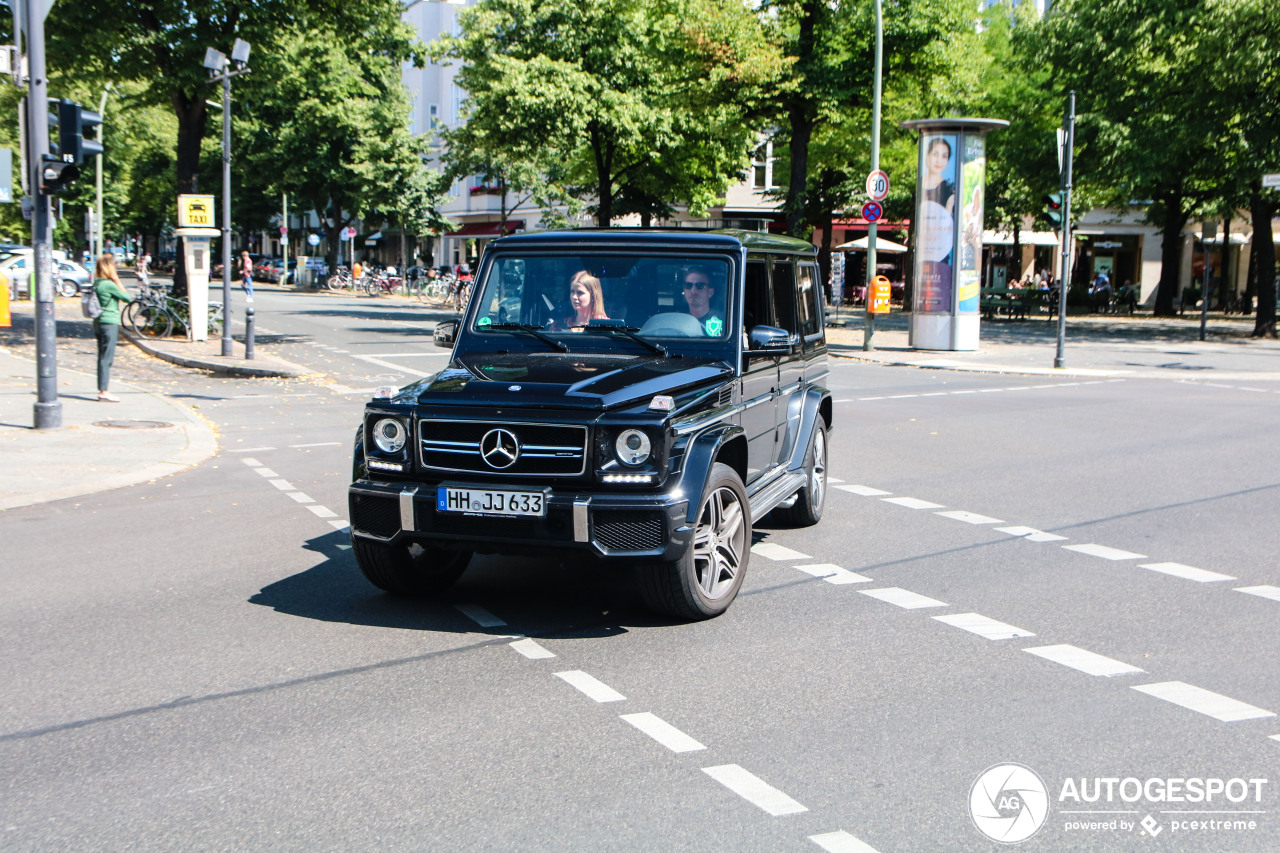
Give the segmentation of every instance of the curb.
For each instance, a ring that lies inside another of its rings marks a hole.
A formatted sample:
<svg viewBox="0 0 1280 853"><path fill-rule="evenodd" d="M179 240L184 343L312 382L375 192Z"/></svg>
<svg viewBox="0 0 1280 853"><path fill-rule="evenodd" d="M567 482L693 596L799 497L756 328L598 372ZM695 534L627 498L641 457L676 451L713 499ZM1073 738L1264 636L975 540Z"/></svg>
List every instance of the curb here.
<svg viewBox="0 0 1280 853"><path fill-rule="evenodd" d="M149 355L183 367L201 369L225 375L252 378L297 378L314 372L301 366L272 357L281 367L265 367L231 364L178 355L150 345L138 336L131 333L122 325L121 332L130 343Z"/></svg>

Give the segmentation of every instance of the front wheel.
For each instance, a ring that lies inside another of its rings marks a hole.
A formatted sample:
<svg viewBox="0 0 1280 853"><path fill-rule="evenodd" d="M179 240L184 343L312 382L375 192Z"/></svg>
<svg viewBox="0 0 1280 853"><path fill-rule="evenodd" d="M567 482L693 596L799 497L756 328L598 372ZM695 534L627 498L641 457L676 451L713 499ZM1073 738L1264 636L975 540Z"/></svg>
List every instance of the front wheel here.
<svg viewBox="0 0 1280 853"><path fill-rule="evenodd" d="M809 447L805 459L805 467L806 485L797 492L795 501L789 508L777 510L782 522L798 527L815 525L822 518L827 490L827 467L826 434L824 421L820 418L815 422Z"/></svg>
<svg viewBox="0 0 1280 853"><path fill-rule="evenodd" d="M717 616L726 611L740 590L748 563L751 537L750 509L745 489L737 473L727 465L715 463L698 513L693 543L679 559L641 566L641 592L646 604L652 609L681 619L701 620Z"/></svg>
<svg viewBox="0 0 1280 853"><path fill-rule="evenodd" d="M353 554L361 571L374 586L393 594L411 596L427 596L440 593L452 586L465 571L472 555L466 551L453 551L422 545L418 543L395 545L372 542L352 536Z"/></svg>
<svg viewBox="0 0 1280 853"><path fill-rule="evenodd" d="M333 292L337 292L343 289L344 283L342 276L335 274L327 278L327 288Z"/></svg>

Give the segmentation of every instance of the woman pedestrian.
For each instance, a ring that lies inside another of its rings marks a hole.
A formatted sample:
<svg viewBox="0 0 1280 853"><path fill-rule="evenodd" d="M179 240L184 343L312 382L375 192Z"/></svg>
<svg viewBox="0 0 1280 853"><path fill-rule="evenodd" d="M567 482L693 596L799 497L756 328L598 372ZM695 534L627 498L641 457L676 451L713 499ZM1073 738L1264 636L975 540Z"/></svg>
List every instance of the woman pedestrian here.
<svg viewBox="0 0 1280 853"><path fill-rule="evenodd" d="M241 252L241 266L242 286L247 296L246 302L253 303L253 291L252 276L254 267L248 251L245 250Z"/></svg>
<svg viewBox="0 0 1280 853"><path fill-rule="evenodd" d="M118 398L109 393L109 379L118 337L123 307L131 301L131 296L121 284L114 254L105 253L96 260L93 286L102 310L101 315L92 321L98 350L97 374L98 400L102 402L120 402Z"/></svg>

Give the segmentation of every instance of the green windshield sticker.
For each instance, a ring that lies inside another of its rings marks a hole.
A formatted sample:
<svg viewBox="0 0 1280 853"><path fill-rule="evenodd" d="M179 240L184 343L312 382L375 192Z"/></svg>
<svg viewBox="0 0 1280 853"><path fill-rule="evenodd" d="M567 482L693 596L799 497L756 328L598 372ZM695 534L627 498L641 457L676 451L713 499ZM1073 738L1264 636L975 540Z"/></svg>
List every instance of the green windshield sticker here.
<svg viewBox="0 0 1280 853"><path fill-rule="evenodd" d="M705 326L706 330L709 335L718 337L722 334L724 327L724 322L721 318L713 317L707 321Z"/></svg>
<svg viewBox="0 0 1280 853"><path fill-rule="evenodd" d="M492 318L486 316L479 319L477 325L481 327L488 327L493 323Z"/></svg>

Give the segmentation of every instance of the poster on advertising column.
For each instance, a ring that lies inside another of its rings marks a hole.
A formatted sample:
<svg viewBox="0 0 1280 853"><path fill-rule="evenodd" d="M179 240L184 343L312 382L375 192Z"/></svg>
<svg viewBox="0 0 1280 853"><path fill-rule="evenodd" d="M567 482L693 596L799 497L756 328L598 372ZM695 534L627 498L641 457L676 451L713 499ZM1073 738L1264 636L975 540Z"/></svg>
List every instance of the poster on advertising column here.
<svg viewBox="0 0 1280 853"><path fill-rule="evenodd" d="M960 195L961 203L957 226L960 232L957 313L974 313L978 312L981 276L985 170L985 139L982 135L964 135L964 147L961 170Z"/></svg>
<svg viewBox="0 0 1280 853"><path fill-rule="evenodd" d="M920 146L922 178L916 220L918 224L917 241L919 261L916 266L914 311L924 313L950 313L952 309L952 291L957 199L956 135L950 134L922 134Z"/></svg>

